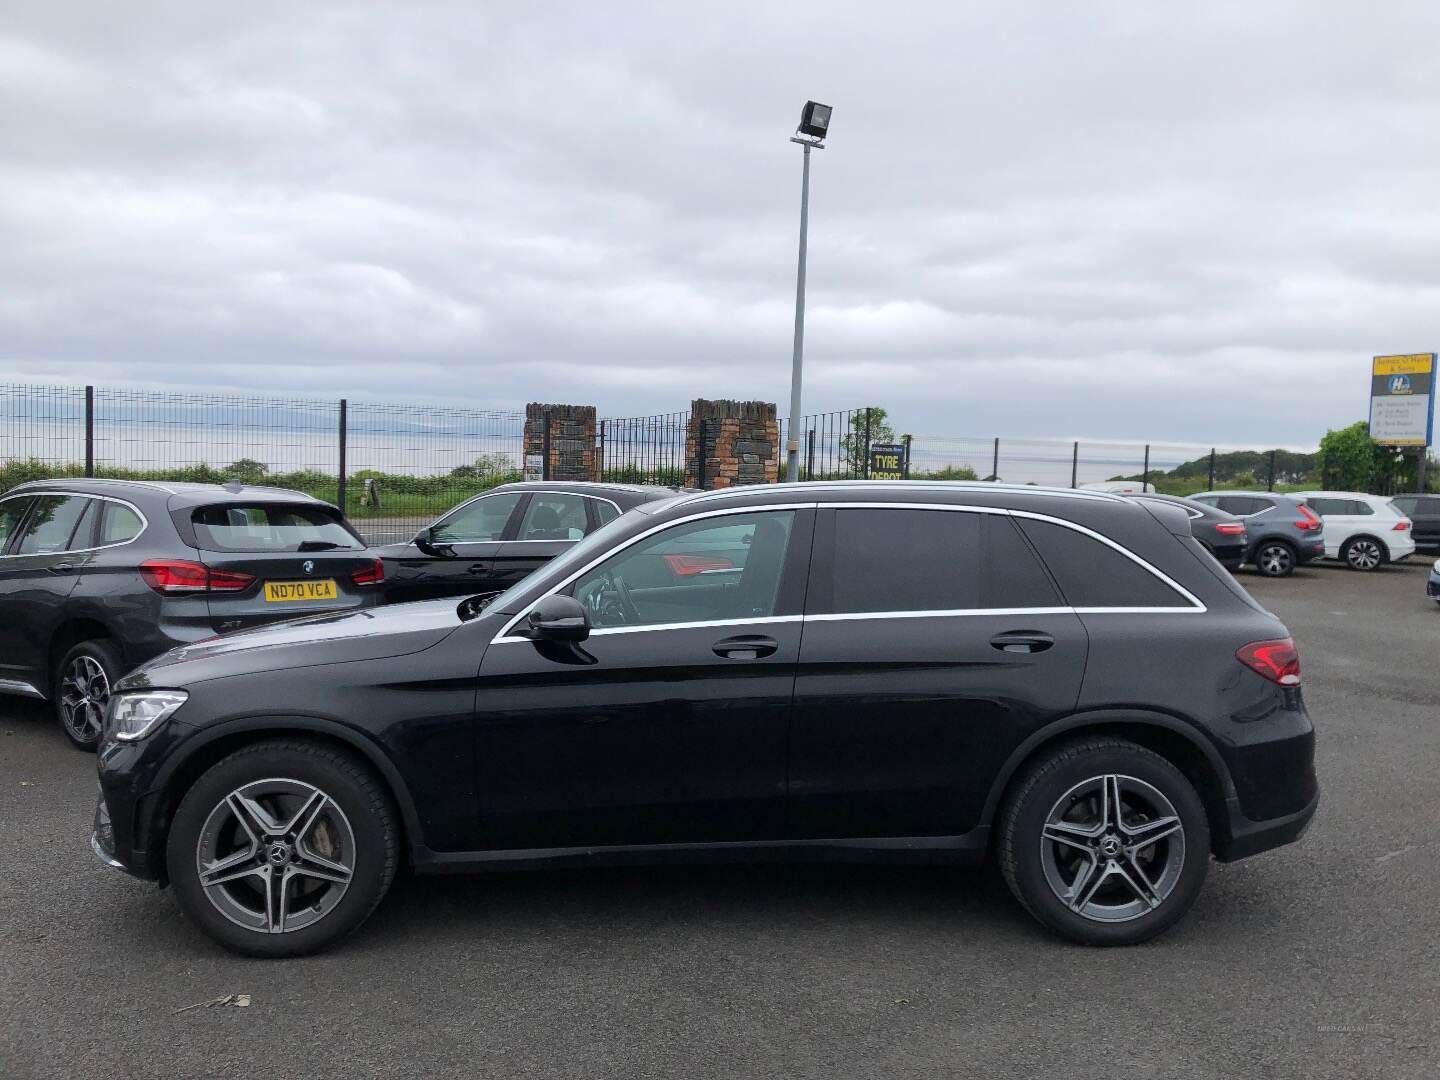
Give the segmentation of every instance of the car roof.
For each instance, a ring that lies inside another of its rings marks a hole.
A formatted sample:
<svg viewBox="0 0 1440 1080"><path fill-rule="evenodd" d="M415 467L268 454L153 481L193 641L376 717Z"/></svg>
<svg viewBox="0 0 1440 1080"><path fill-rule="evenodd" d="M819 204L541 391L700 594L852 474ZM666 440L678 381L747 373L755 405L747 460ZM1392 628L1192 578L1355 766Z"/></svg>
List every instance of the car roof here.
<svg viewBox="0 0 1440 1080"><path fill-rule="evenodd" d="M914 481L842 480L734 486L707 491L686 493L641 507L645 513L658 514L675 509L731 506L753 501L757 504L794 501L811 502L847 502L859 498L901 504L930 502L983 504L1053 511L1061 501L1091 507L1119 507L1144 511L1126 496L1094 490L1007 484L979 481Z"/></svg>
<svg viewBox="0 0 1440 1080"><path fill-rule="evenodd" d="M1297 499L1301 497L1299 493L1285 492L1262 491L1251 489L1218 489L1198 493L1191 498L1198 498L1202 496L1219 495L1233 495L1259 497L1264 498Z"/></svg>
<svg viewBox="0 0 1440 1080"><path fill-rule="evenodd" d="M86 495L100 495L135 498L147 495L166 498L169 506L174 509L220 502L300 502L318 505L332 505L303 492L265 485L248 485L237 482L224 484L95 478L54 478L26 483L6 491L6 495L60 491Z"/></svg>
<svg viewBox="0 0 1440 1080"><path fill-rule="evenodd" d="M1298 497L1310 497L1333 498L1386 501L1392 497L1351 491L1313 490L1293 493Z"/></svg>
<svg viewBox="0 0 1440 1080"><path fill-rule="evenodd" d="M669 498L683 493L686 489L675 487L588 481L564 481L560 480L542 481L519 481L500 485L477 494L485 495L501 491L543 491L547 490L605 497L620 496L639 497L646 501L658 498Z"/></svg>

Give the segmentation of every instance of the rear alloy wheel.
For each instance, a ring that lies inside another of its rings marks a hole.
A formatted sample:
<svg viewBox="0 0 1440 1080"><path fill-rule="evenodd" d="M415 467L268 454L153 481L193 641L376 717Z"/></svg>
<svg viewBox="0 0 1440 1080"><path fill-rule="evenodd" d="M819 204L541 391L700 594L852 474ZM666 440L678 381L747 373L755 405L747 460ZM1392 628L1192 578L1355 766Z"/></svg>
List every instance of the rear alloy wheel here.
<svg viewBox="0 0 1440 1080"><path fill-rule="evenodd" d="M1271 577L1285 577L1293 573L1296 564L1295 553L1291 546L1281 541L1268 541L1260 545L1255 555L1255 567L1262 576Z"/></svg>
<svg viewBox="0 0 1440 1080"><path fill-rule="evenodd" d="M206 772L186 794L177 811L166 846L167 869L182 907L209 935L230 949L253 955L278 957L313 953L329 946L362 924L387 891L397 866L399 841L396 817L382 784L367 767L338 748L297 740L260 743L232 754Z"/></svg>
<svg viewBox="0 0 1440 1080"><path fill-rule="evenodd" d="M55 702L57 717L65 733L76 747L83 750L94 750L99 743L113 683L123 671L122 661L113 644L103 638L79 643L67 652L58 665L55 678Z"/></svg>
<svg viewBox="0 0 1440 1080"><path fill-rule="evenodd" d="M1146 941L1174 925L1193 904L1209 867L1209 833L1204 807L1190 782L1169 762L1145 748L1121 739L1097 738L1066 745L1033 765L1019 782L1000 820L999 854L1002 872L1015 896L1043 925L1084 944L1123 945Z"/></svg>
<svg viewBox="0 0 1440 1080"><path fill-rule="evenodd" d="M1352 570L1363 571L1373 571L1386 561L1386 554L1379 541L1369 537L1356 537L1347 542L1341 552L1341 558Z"/></svg>

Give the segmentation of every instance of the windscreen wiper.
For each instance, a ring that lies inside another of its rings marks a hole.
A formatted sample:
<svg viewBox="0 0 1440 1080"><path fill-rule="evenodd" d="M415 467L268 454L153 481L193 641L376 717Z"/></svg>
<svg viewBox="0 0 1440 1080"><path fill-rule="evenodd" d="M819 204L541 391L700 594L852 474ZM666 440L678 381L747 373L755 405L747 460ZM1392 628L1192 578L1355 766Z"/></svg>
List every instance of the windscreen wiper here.
<svg viewBox="0 0 1440 1080"><path fill-rule="evenodd" d="M339 549L346 546L336 542L317 540L306 540L301 542L297 549L297 552L313 552L333 550Z"/></svg>

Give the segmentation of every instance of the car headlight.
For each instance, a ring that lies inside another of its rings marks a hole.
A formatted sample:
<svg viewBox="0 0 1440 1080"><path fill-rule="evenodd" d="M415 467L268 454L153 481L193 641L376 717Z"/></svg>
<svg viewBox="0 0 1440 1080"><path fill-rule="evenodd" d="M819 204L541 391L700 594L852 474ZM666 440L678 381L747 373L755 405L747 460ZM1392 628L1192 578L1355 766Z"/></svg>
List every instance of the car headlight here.
<svg viewBox="0 0 1440 1080"><path fill-rule="evenodd" d="M144 737L182 706L188 698L188 692L177 690L150 690L118 693L111 698L107 728L110 734L119 741L135 741Z"/></svg>
<svg viewBox="0 0 1440 1080"><path fill-rule="evenodd" d="M1440 573L1440 559L1437 559L1433 566L1433 570L1438 573Z"/></svg>

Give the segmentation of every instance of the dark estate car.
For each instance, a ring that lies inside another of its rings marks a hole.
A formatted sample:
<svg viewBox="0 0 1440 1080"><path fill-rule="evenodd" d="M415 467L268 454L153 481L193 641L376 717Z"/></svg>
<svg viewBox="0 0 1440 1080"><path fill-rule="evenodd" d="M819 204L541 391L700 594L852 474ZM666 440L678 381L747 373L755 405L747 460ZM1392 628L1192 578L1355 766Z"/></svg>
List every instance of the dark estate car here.
<svg viewBox="0 0 1440 1080"><path fill-rule="evenodd" d="M117 686L98 760L101 790L92 845L104 862L171 885L194 922L223 944L246 953L289 956L324 948L363 923L403 863L424 872L620 861L773 857L967 862L993 855L1019 902L1050 929L1087 943L1138 943L1173 925L1197 897L1211 856L1230 861L1296 840L1316 809L1313 730L1301 696L1298 657L1287 633L1196 543L1185 513L1108 494L987 484L821 483L740 488L675 497L628 512L498 598L420 602L288 623L171 651Z"/></svg>
<svg viewBox="0 0 1440 1080"><path fill-rule="evenodd" d="M385 601L389 603L505 590L597 529L633 507L677 494L678 488L584 482L534 481L503 485L462 502L407 543L375 548L386 564Z"/></svg>
<svg viewBox="0 0 1440 1080"><path fill-rule="evenodd" d="M1431 550L1440 549L1440 495L1401 494L1393 497L1393 502L1413 523L1412 535L1416 547Z"/></svg>
<svg viewBox="0 0 1440 1080"><path fill-rule="evenodd" d="M1229 571L1236 572L1244 561L1248 548L1248 538L1245 523L1235 516L1208 504L1181 497L1152 493L1136 494L1128 496L1134 499L1172 505L1182 509L1190 519L1192 535Z"/></svg>
<svg viewBox="0 0 1440 1080"><path fill-rule="evenodd" d="M1257 573L1269 577L1287 577L1296 567L1325 556L1325 536L1323 519L1309 508L1302 497L1270 492L1216 491L1193 495L1190 500L1214 507L1242 519L1247 531L1248 549L1244 561L1253 565Z"/></svg>
<svg viewBox="0 0 1440 1080"><path fill-rule="evenodd" d="M277 488L80 479L27 483L0 497L0 691L53 701L66 735L82 749L96 746L111 685L128 670L179 644L306 613L343 611L375 605L381 568L334 507L297 492Z"/></svg>

